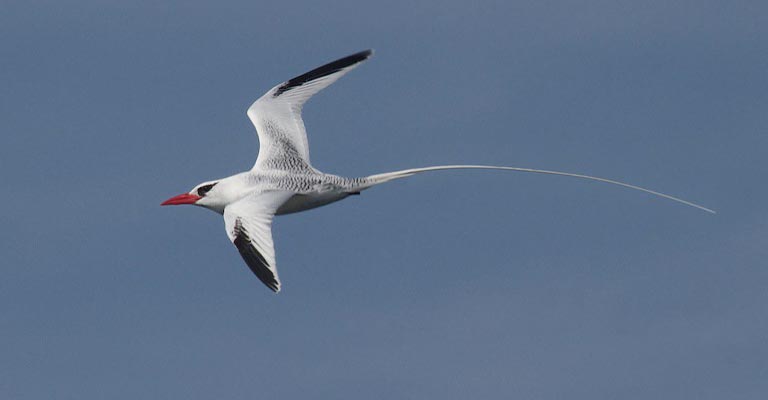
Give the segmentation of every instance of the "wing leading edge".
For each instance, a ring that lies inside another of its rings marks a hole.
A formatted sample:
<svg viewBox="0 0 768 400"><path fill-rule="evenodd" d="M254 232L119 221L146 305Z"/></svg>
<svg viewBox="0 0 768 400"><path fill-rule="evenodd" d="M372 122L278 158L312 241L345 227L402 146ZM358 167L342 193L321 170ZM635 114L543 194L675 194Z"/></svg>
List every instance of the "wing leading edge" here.
<svg viewBox="0 0 768 400"><path fill-rule="evenodd" d="M294 193L279 191L270 191L251 195L226 207L224 211L225 227L229 238L237 248L242 258L258 279L275 292L280 292L281 284L277 271L275 252L271 229L274 216L277 209L291 197Z"/></svg>
<svg viewBox="0 0 768 400"><path fill-rule="evenodd" d="M334 61L293 78L274 87L252 104L247 113L257 131L260 147L254 169L275 170L273 169L299 170L311 167L305 127L301 115L302 106L312 96L337 80L373 54L372 50L365 50Z"/></svg>

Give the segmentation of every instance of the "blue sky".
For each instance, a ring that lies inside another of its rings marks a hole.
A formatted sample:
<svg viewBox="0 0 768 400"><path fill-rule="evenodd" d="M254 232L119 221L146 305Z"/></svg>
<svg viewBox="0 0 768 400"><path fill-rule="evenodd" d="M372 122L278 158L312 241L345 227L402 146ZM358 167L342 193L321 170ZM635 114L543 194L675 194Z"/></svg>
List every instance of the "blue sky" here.
<svg viewBox="0 0 768 400"><path fill-rule="evenodd" d="M6 193L0 217L0 352L0 397L17 399L256 398L639 399L762 399L768 390L768 269L768 212L766 208L768 69L766 3L754 1L432 2L216 2L18 2L5 3L0 18L0 122L0 172ZM245 111L250 103L275 84L331 60L365 48L375 48L375 57L308 102L304 112L314 165L327 172L355 176L432 164L477 163L563 170L623 180L697 202L720 211L716 216L622 188L559 177L476 171L437 173L388 184L338 204L276 219L274 233L284 292L274 296L250 273L225 235L220 215L196 208L161 208L158 203L201 182L249 169L259 146Z"/></svg>

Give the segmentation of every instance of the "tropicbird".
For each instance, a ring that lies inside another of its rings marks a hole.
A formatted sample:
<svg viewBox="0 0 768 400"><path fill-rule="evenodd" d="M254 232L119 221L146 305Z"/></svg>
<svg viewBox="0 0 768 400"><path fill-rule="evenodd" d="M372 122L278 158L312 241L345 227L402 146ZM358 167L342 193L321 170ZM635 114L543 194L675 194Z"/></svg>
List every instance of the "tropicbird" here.
<svg viewBox="0 0 768 400"><path fill-rule="evenodd" d="M447 165L408 169L356 178L348 178L321 172L311 165L307 137L301 114L304 103L313 95L333 83L372 55L372 50L365 50L326 64L275 86L251 105L246 113L256 129L260 146L256 162L251 170L220 179L200 183L189 192L167 199L162 205L190 204L203 207L223 215L227 234L252 272L275 293L280 291L282 285L278 276L271 227L274 216L308 210L338 201L379 184L429 171L461 169L503 170L567 176L603 182L641 191L668 199L712 213L715 211L694 203L662 193L622 182L593 176L565 172L516 167L477 165Z"/></svg>

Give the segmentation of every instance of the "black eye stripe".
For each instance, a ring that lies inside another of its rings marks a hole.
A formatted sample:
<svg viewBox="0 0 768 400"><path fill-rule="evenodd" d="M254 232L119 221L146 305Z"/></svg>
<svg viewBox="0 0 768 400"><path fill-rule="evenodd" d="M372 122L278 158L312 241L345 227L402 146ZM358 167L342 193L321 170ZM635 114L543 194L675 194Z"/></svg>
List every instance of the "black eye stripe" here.
<svg viewBox="0 0 768 400"><path fill-rule="evenodd" d="M202 197L203 196L213 188L216 184L217 183L212 183L214 184L210 184L202 186L197 189L197 194Z"/></svg>

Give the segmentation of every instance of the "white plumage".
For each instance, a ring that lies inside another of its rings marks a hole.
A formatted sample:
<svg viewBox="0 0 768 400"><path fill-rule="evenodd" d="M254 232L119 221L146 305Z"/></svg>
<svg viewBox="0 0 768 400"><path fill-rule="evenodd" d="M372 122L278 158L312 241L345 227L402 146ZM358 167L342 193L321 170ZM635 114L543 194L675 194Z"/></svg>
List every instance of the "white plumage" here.
<svg viewBox="0 0 768 400"><path fill-rule="evenodd" d="M356 178L347 178L321 172L312 167L305 127L301 115L302 108L307 100L370 57L373 51L365 50L329 63L275 86L252 104L247 113L258 133L260 148L254 167L249 171L218 180L201 183L191 191L165 201L162 205L192 204L204 207L223 214L227 234L249 267L262 282L275 292L279 292L281 287L276 265L276 259L271 229L272 221L275 215L304 211L337 201L379 184L424 172L453 169L489 169L559 175L598 181L622 186L659 196L713 213L710 209L672 196L614 180L572 173L524 168L475 165L451 165L409 169Z"/></svg>

